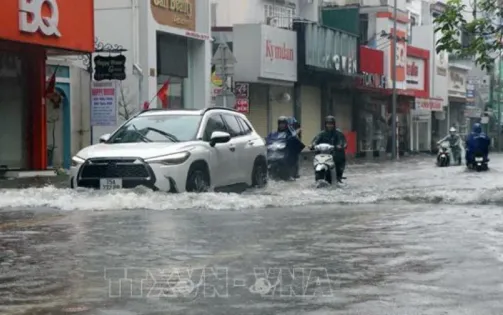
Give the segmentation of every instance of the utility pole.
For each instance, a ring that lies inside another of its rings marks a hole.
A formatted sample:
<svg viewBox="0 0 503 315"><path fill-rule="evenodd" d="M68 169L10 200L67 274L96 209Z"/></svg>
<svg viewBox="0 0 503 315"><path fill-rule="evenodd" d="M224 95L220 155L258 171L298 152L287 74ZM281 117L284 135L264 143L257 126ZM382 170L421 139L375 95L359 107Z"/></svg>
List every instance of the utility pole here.
<svg viewBox="0 0 503 315"><path fill-rule="evenodd" d="M392 123L392 139L391 143L392 147L392 159L398 159L399 152L397 142L398 144L397 123L397 104L396 81L397 59L397 0L394 0L393 11L393 21L392 44L392 50L394 57L392 61Z"/></svg>
<svg viewBox="0 0 503 315"><path fill-rule="evenodd" d="M497 90L496 88L497 98L496 96L498 106L497 107L498 112L497 119L497 147L498 151L501 151L501 135L502 131L501 126L501 74L502 76L501 69L501 50L499 53L498 68Z"/></svg>
<svg viewBox="0 0 503 315"><path fill-rule="evenodd" d="M497 108L498 112L497 117L497 147L498 151L501 151L502 142L501 139L502 130L501 121L501 75L502 77L501 68L501 60L502 56L500 48L498 59L498 72L497 70L498 76L498 83L496 91L497 95L497 104L498 104ZM501 15L499 20L500 24L501 25L503 21L501 17ZM502 42L502 38L500 35L499 41L500 39L500 43ZM496 73L496 70L492 72Z"/></svg>
<svg viewBox="0 0 503 315"><path fill-rule="evenodd" d="M217 95L216 100L217 106L230 107L234 107L235 100L235 96L229 88L229 78L234 75L234 66L237 61L230 49L225 42L222 41L219 45L217 50L212 58L212 62L215 66L215 71L217 75L221 78L222 82L222 90L220 94L221 95Z"/></svg>

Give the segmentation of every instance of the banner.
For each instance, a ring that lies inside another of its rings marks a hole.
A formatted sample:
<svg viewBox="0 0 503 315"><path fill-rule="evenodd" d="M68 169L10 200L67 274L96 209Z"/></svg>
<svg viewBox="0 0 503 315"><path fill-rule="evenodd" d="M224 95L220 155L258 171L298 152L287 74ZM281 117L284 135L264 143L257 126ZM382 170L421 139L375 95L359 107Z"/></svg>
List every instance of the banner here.
<svg viewBox="0 0 503 315"><path fill-rule="evenodd" d="M117 81L105 81L99 82L93 81L91 89L91 126L117 126Z"/></svg>

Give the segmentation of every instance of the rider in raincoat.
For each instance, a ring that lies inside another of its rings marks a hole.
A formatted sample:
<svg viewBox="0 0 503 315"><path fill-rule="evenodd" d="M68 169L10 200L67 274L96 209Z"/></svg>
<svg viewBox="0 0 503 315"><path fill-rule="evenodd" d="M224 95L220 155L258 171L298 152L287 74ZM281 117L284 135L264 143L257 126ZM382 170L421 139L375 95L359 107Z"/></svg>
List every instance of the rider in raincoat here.
<svg viewBox="0 0 503 315"><path fill-rule="evenodd" d="M300 140L297 136L297 133L290 124L292 120L285 116L280 116L278 119L278 124L277 131L271 133L267 136L266 140L266 144L268 145L275 141L280 140L285 140L287 144L288 158L288 163L291 167L291 171L292 177L295 177L298 168L298 164L300 152L304 149L305 146Z"/></svg>
<svg viewBox="0 0 503 315"><path fill-rule="evenodd" d="M448 141L450 145L452 152L454 161L460 161L459 163L461 164L461 153L463 148L462 145L462 141L455 127L451 127L449 131L449 134L437 142L437 144L440 144L445 141Z"/></svg>
<svg viewBox="0 0 503 315"><path fill-rule="evenodd" d="M486 134L482 132L482 126L478 123L473 124L472 132L466 137L466 162L467 166L474 162L474 156L476 152L481 152L483 155L485 161L489 161L488 157L490 144L490 138Z"/></svg>
<svg viewBox="0 0 503 315"><path fill-rule="evenodd" d="M321 131L313 140L312 144L311 149L313 149L315 145L321 144L323 143L332 145L336 148L333 154L335 164L337 180L340 184L342 181L346 163L345 150L347 147L347 143L346 139L344 135L340 130L336 128L336 124L335 117L330 115L325 118L325 130Z"/></svg>

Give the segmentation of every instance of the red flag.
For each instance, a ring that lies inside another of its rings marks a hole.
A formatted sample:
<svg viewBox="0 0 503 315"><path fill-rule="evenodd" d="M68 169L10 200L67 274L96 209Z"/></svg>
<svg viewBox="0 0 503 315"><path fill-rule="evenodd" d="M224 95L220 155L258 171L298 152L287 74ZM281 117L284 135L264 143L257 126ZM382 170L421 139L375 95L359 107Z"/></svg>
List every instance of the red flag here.
<svg viewBox="0 0 503 315"><path fill-rule="evenodd" d="M169 83L170 83L168 79L159 90L156 95L161 101L162 103L162 108L167 109L169 104L168 105L169 100L168 97Z"/></svg>
<svg viewBox="0 0 503 315"><path fill-rule="evenodd" d="M45 94L44 96L47 97L50 95L55 93L56 77L56 73L59 66L57 66L47 83Z"/></svg>

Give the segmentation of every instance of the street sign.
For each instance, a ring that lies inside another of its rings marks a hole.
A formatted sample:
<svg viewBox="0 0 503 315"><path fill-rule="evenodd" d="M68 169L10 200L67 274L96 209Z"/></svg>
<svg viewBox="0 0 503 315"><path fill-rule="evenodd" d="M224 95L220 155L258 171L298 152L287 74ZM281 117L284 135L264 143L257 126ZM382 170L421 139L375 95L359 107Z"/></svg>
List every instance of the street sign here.
<svg viewBox="0 0 503 315"><path fill-rule="evenodd" d="M220 43L212 59L212 63L215 67L215 71L218 75L223 77L232 76L234 73L234 66L237 61L235 57L230 49L226 43Z"/></svg>
<svg viewBox="0 0 503 315"><path fill-rule="evenodd" d="M227 45L226 43L221 43L218 47L212 59L212 64L216 66L225 64L232 65L236 63L237 61L235 57L230 49Z"/></svg>
<svg viewBox="0 0 503 315"><path fill-rule="evenodd" d="M224 65L215 65L215 73L219 76L232 76L234 73L234 65L228 64Z"/></svg>
<svg viewBox="0 0 503 315"><path fill-rule="evenodd" d="M235 105L235 110L241 113L248 114L249 112L249 100L246 98L242 98L244 99L237 99Z"/></svg>
<svg viewBox="0 0 503 315"><path fill-rule="evenodd" d="M234 90L237 98L249 98L249 85L248 83L244 83L238 82L235 84L235 88Z"/></svg>

